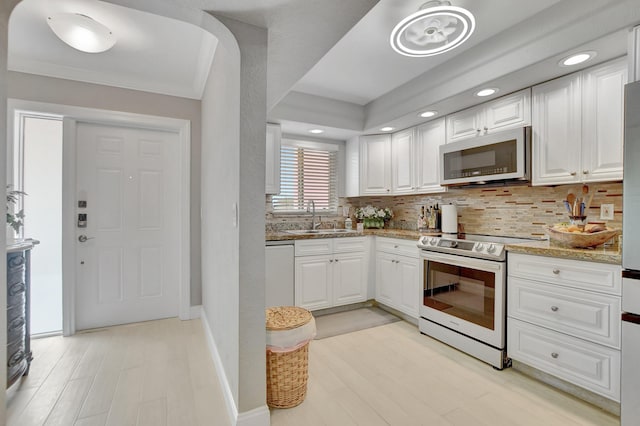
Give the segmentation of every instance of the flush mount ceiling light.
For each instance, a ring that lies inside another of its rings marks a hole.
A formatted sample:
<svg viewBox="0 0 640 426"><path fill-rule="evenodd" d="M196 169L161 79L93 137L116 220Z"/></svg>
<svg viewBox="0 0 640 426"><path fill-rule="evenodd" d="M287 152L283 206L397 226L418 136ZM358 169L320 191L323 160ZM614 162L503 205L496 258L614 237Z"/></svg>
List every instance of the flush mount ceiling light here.
<svg viewBox="0 0 640 426"><path fill-rule="evenodd" d="M563 58L558 64L565 67L576 65L587 61L595 57L597 53L594 51L588 51L586 52L582 52Z"/></svg>
<svg viewBox="0 0 640 426"><path fill-rule="evenodd" d="M116 42L116 38L108 27L86 15L75 13L64 13L47 17L48 24L57 37L70 46L83 52L90 53L100 53L108 50L112 48Z"/></svg>
<svg viewBox="0 0 640 426"><path fill-rule="evenodd" d="M394 130L394 128L392 127L386 126L388 127L384 127L380 129L380 131L387 132Z"/></svg>
<svg viewBox="0 0 640 426"><path fill-rule="evenodd" d="M420 114L420 116L424 118L428 118L437 115L437 111L426 111Z"/></svg>
<svg viewBox="0 0 640 426"><path fill-rule="evenodd" d="M323 130L319 129L313 129L309 130L310 133L315 134L320 134L324 132Z"/></svg>
<svg viewBox="0 0 640 426"><path fill-rule="evenodd" d="M421 6L419 10L400 21L393 30L390 37L390 43L393 49L400 54L412 57L426 57L444 53L455 48L466 41L471 35L475 28L475 20L473 15L464 8L452 6L449 1L429 1Z"/></svg>
<svg viewBox="0 0 640 426"><path fill-rule="evenodd" d="M498 89L496 88L485 88L487 89L483 89L475 93L476 96L483 97L490 96L498 92Z"/></svg>

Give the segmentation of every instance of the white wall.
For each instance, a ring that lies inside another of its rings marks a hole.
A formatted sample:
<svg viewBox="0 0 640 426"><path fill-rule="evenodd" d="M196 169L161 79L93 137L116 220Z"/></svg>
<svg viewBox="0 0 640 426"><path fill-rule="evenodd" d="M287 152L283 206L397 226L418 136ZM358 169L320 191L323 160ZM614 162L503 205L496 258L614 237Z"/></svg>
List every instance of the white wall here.
<svg viewBox="0 0 640 426"><path fill-rule="evenodd" d="M9 98L38 102L78 106L98 109L145 114L191 120L191 229L190 233L191 243L191 305L201 305L200 250L200 171L201 121L200 101L164 95L73 81L15 72L8 72L9 91Z"/></svg>
<svg viewBox="0 0 640 426"><path fill-rule="evenodd" d="M40 243L31 255L31 334L48 333L62 330L62 120L31 117L25 117L23 131L24 138L23 189L27 194L23 200L25 214L24 229L24 237L38 239Z"/></svg>

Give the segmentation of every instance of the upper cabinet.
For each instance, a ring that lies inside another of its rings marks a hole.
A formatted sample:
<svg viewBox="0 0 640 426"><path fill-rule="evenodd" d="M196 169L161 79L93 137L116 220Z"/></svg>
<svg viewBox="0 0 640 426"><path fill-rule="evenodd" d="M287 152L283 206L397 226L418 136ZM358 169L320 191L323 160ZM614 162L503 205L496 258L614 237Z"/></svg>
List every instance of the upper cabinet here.
<svg viewBox="0 0 640 426"><path fill-rule="evenodd" d="M447 190L439 184L440 175L439 170L439 146L445 143L445 119L441 118L416 127L397 132L391 135L380 135L364 136L360 138L360 195L395 195L442 192Z"/></svg>
<svg viewBox="0 0 640 426"><path fill-rule="evenodd" d="M362 136L360 139L360 195L389 195L391 192L391 134L383 134L377 135Z"/></svg>
<svg viewBox="0 0 640 426"><path fill-rule="evenodd" d="M278 194L280 191L280 159L281 137L281 128L279 124L275 124L267 123L266 135L265 180L265 194Z"/></svg>
<svg viewBox="0 0 640 426"><path fill-rule="evenodd" d="M532 155L533 185L549 185L618 180L622 179L623 117L624 87L627 81L627 64L625 58L613 61L533 87L533 111L532 116L533 128Z"/></svg>
<svg viewBox="0 0 640 426"><path fill-rule="evenodd" d="M531 90L528 88L520 91L497 99L447 116L446 121L447 142L457 141L487 134L516 127L531 125Z"/></svg>

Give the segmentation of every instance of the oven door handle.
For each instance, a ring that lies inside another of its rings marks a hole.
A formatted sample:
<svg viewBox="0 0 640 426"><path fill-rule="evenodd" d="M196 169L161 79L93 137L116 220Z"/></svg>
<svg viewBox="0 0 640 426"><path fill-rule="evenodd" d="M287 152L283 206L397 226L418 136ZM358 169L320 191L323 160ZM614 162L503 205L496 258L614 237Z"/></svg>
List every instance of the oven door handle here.
<svg viewBox="0 0 640 426"><path fill-rule="evenodd" d="M490 272L498 272L504 269L504 262L493 261L474 258L462 256L443 254L432 252L428 252L423 251L421 254L421 258L427 260L450 264L451 265L465 267L469 267Z"/></svg>

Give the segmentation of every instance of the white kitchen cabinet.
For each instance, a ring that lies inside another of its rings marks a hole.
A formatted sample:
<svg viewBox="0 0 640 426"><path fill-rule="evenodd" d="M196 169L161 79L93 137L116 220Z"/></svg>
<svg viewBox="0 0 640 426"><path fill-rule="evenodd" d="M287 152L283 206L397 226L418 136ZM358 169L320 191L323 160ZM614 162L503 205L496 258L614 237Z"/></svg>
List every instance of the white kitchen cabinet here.
<svg viewBox="0 0 640 426"><path fill-rule="evenodd" d="M345 237L341 238L302 240L295 241L295 305L310 310L321 309L353 303L367 301L368 265L368 237Z"/></svg>
<svg viewBox="0 0 640 426"><path fill-rule="evenodd" d="M509 357L595 393L615 401L620 401L620 321L621 309L620 282L621 266L573 260L509 253L508 262L507 351Z"/></svg>
<svg viewBox="0 0 640 426"><path fill-rule="evenodd" d="M446 130L445 119L441 118L416 127L415 142L415 174L416 178L415 185L415 193L434 193L446 191L446 187L440 186L440 169L439 146L445 144L446 140Z"/></svg>
<svg viewBox="0 0 640 426"><path fill-rule="evenodd" d="M393 134L391 140L391 163L392 175L391 179L393 195L406 194L411 194L415 192L415 167L416 159L414 153L414 147L415 135L414 128L410 128Z"/></svg>
<svg viewBox="0 0 640 426"><path fill-rule="evenodd" d="M446 121L446 137L447 143L466 139L516 127L531 125L531 90L528 88L523 90L447 116Z"/></svg>
<svg viewBox="0 0 640 426"><path fill-rule="evenodd" d="M362 136L360 139L360 196L373 195L389 195L391 192L391 134L385 134L383 135L374 135Z"/></svg>
<svg viewBox="0 0 640 426"><path fill-rule="evenodd" d="M534 185L549 185L618 180L622 179L623 115L624 86L627 80L627 68L625 58L613 61L533 87L533 96L532 181Z"/></svg>
<svg viewBox="0 0 640 426"><path fill-rule="evenodd" d="M266 134L266 146L265 169L265 194L279 194L280 190L280 166L281 132L281 128L279 124L267 123Z"/></svg>
<svg viewBox="0 0 640 426"><path fill-rule="evenodd" d="M381 303L404 313L413 318L418 318L419 314L420 291L418 250L414 241L376 237L376 300Z"/></svg>

